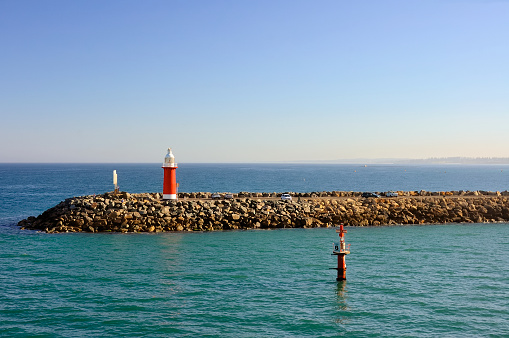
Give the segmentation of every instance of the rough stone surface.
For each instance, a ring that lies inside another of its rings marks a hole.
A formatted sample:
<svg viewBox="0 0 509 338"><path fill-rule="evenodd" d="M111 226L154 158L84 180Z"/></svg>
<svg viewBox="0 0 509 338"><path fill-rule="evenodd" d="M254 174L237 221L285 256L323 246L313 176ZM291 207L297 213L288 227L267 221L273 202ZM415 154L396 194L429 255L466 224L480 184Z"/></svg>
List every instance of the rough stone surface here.
<svg viewBox="0 0 509 338"><path fill-rule="evenodd" d="M276 193L256 193L242 192L227 200L211 200L211 194L202 192L179 194L179 201L162 201L159 194L131 194L124 192L118 194L108 193L101 195L70 198L47 210L37 217L32 216L17 223L21 228L45 231L49 233L62 232L149 232L176 231L207 231L241 229L328 227L343 224L351 226L373 226L403 224L423 224L505 222L509 221L509 192L464 191L440 192L414 191L410 192L398 192L401 197L395 198L362 198L360 192L332 192L291 193L294 197L293 201L282 201L278 199L263 199L281 195Z"/></svg>

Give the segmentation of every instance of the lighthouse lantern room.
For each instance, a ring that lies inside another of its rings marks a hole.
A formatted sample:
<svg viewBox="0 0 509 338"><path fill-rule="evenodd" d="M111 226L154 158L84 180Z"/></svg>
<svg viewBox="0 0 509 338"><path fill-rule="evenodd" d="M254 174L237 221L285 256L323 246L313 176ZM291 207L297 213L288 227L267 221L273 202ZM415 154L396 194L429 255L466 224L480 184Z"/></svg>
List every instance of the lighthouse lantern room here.
<svg viewBox="0 0 509 338"><path fill-rule="evenodd" d="M177 165L175 162L175 158L172 152L171 148L168 148L168 152L164 159L164 162L162 167L164 170L163 193L163 200L177 200L177 192L176 173Z"/></svg>

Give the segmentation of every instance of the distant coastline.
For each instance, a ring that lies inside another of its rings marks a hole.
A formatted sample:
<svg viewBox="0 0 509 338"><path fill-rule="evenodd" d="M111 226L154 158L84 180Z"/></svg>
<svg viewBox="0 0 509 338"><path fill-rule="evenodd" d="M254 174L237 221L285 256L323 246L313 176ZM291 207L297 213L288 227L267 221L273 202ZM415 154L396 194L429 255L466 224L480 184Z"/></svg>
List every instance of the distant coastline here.
<svg viewBox="0 0 509 338"><path fill-rule="evenodd" d="M443 158L438 158L418 159L410 160L412 159L402 161L402 163L417 164L509 164L509 158L493 157L445 157Z"/></svg>
<svg viewBox="0 0 509 338"><path fill-rule="evenodd" d="M378 158L374 159L368 158L344 159L316 161L299 161L294 163L302 163L345 164L421 164L425 165L434 164L447 164L470 165L486 165L509 164L509 157L433 157L429 158L420 159L398 158Z"/></svg>

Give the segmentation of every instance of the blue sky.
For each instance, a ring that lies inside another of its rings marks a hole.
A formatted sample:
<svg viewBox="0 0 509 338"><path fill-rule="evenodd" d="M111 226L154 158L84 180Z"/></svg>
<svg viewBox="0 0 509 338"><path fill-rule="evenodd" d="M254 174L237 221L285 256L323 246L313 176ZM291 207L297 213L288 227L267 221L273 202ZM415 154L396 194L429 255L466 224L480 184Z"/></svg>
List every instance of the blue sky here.
<svg viewBox="0 0 509 338"><path fill-rule="evenodd" d="M277 1L120 1L0 0L0 162L158 162L163 160L168 146L173 147L177 162L235 162L314 161L359 158L421 158L454 156L489 157L509 157L507 134L509 125L509 1L454 0L350 1Z"/></svg>

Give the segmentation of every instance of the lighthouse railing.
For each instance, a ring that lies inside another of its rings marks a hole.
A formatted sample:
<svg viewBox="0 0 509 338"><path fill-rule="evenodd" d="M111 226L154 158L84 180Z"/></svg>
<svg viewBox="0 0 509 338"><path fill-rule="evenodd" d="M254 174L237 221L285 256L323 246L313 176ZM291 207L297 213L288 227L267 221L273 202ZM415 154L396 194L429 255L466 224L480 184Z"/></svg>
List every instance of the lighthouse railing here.
<svg viewBox="0 0 509 338"><path fill-rule="evenodd" d="M333 242L333 253L342 253L349 252L350 250L350 244L346 244L345 248L343 250L341 247L341 243L339 242Z"/></svg>

